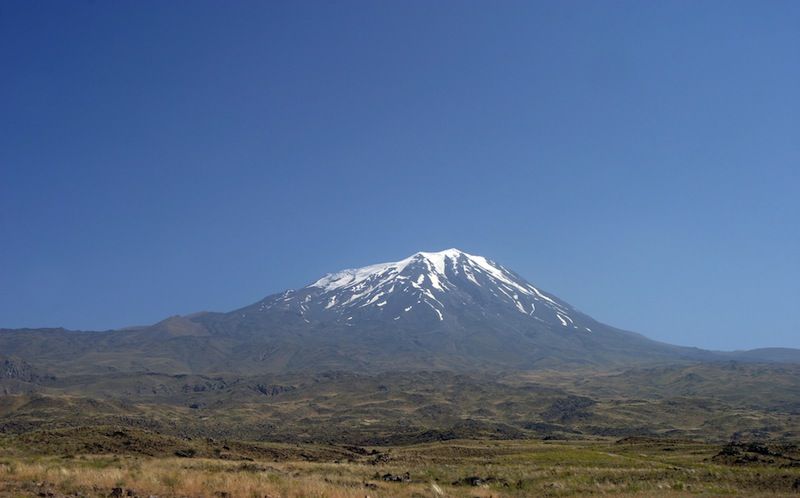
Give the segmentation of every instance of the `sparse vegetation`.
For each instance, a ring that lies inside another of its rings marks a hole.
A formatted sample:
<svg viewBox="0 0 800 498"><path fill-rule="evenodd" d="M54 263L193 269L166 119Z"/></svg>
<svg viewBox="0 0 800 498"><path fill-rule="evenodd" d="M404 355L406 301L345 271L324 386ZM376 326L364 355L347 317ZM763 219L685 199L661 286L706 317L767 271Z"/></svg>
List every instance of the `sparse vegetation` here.
<svg viewBox="0 0 800 498"><path fill-rule="evenodd" d="M253 377L115 373L106 375L68 376L36 382L0 381L10 392L0 398L0 433L15 434L97 425L154 431L180 438L205 438L296 443L399 445L454 439L588 439L638 436L686 438L723 443L733 440L800 440L800 365L742 364L731 362L610 371L591 370L514 372L503 374L457 374L450 372L391 372L368 375L340 372ZM116 448L109 438L109 452L136 448ZM62 442L65 446L77 440L66 437Z"/></svg>
<svg viewBox="0 0 800 498"><path fill-rule="evenodd" d="M204 457L200 458L97 454L63 455L42 455L21 444L20 438L5 438L0 463L0 496L177 496L302 498L309 497L347 498L380 497L478 497L575 496L597 495L646 496L728 495L739 496L794 495L800 487L800 467L791 464L794 454L773 461L761 460L742 465L720 460L717 455L735 451L730 448L689 441L630 439L619 441L450 441L389 448L338 447L233 443L237 448L271 448L276 458L254 459L238 453L233 460ZM738 447L734 450L778 454L778 448ZM208 442L186 441L188 447L206 447ZM165 447L172 445L175 439L166 438ZM389 456L376 461L375 455Z"/></svg>
<svg viewBox="0 0 800 498"><path fill-rule="evenodd" d="M589 370L517 372L471 375L448 372L389 372L366 375L343 372L248 377L125 373L4 380L6 394L0 397L0 498L19 496L151 497L268 498L316 497L341 498L504 497L610 495L629 496L727 496L794 495L800 491L800 383L800 366L718 363L606 371Z"/></svg>

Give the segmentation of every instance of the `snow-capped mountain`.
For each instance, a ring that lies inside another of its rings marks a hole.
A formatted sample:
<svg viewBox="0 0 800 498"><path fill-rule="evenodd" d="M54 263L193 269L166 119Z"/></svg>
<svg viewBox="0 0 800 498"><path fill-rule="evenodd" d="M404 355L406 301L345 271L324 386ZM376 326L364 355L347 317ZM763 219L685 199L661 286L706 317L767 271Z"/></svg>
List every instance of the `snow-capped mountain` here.
<svg viewBox="0 0 800 498"><path fill-rule="evenodd" d="M418 323L428 321L457 321L467 315L478 315L483 318L512 313L527 321L536 321L571 331L589 333L592 327L571 306L540 290L507 268L482 256L472 255L457 249L449 249L439 252L419 252L399 261L379 264L327 274L304 288L270 297L259 303L256 313L281 310L294 312L309 323L313 321L345 321L352 326L363 320L387 320Z"/></svg>
<svg viewBox="0 0 800 498"><path fill-rule="evenodd" d="M439 252L419 252L399 261L372 265L328 274L301 288L274 294L243 308L225 313L200 313L184 317L176 316L147 327L138 327L99 334L44 330L0 334L0 350L29 361L45 356L51 364L74 368L144 371L167 368L176 372L246 372L253 373L340 370L370 372L392 370L495 370L572 367L581 365L620 366L657 362L692 361L721 358L710 352L660 343L598 322L557 297L542 290L509 269L485 257L450 249Z"/></svg>
<svg viewBox="0 0 800 498"><path fill-rule="evenodd" d="M341 368L354 369L506 368L647 361L654 359L683 357L692 358L696 351L659 343L600 323L553 295L537 287L506 267L490 259L455 249L437 252L419 252L399 261L371 265L327 274L304 287L271 295L251 305L229 313L203 315L190 320L201 324L214 337L226 337L235 342L248 344L243 354L276 370Z"/></svg>

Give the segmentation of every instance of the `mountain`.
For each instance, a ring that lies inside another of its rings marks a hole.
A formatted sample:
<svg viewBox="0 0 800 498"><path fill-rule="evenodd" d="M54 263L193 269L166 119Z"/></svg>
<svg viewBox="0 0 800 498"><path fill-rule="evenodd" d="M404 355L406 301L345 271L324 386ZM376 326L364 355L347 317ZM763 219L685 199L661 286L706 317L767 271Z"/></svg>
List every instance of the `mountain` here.
<svg viewBox="0 0 800 498"><path fill-rule="evenodd" d="M77 332L60 329L10 330L0 332L0 351L42 367L77 373L93 373L107 371L186 373L234 372L248 374L335 370L366 372L397 370L446 370L463 371L629 365L714 360L747 359L748 352L722 354L661 343L598 322L562 300L532 285L519 275L492 260L453 249L437 252L420 252L402 260L330 273L302 288L271 295L251 305L228 313L201 313L184 317L174 316L151 326L103 332ZM751 355L759 361L770 361L769 349ZM790 351L780 350L779 359L796 358Z"/></svg>
<svg viewBox="0 0 800 498"><path fill-rule="evenodd" d="M505 322L528 322L532 319L550 327L573 329L590 334L592 322L587 321L568 304L542 292L515 273L481 256L474 256L455 249L449 249L438 253L420 252L398 262L378 264L362 268L345 270L327 275L299 291L289 291L256 304L256 313L279 309L295 312L307 321L328 322L356 321L351 326L366 320L387 321L400 321L423 327L434 327L437 321L467 327L478 321L489 324L500 319Z"/></svg>
<svg viewBox="0 0 800 498"><path fill-rule="evenodd" d="M514 272L491 260L454 249L438 252L420 252L402 260L331 273L300 289L286 291L230 313L197 318L214 335L253 341L251 350L258 350L257 342L268 332L272 348L260 351L265 363L290 370L300 370L313 367L359 370L412 368L416 369L525 368L571 364L601 364L647 360L690 359L702 356L700 351L662 344L601 324L554 296L539 289Z"/></svg>

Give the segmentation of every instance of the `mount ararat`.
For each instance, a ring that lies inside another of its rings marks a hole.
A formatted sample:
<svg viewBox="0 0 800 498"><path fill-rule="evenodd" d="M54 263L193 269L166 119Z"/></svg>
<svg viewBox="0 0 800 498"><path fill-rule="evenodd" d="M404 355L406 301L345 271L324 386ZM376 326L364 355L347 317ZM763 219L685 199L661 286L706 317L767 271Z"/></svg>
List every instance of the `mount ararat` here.
<svg viewBox="0 0 800 498"><path fill-rule="evenodd" d="M93 373L108 372L214 373L229 372L244 374L308 372L334 370L365 372L400 370L502 371L583 366L606 367L738 359L742 360L800 362L800 350L770 349L731 353L723 353L666 344L598 322L557 297L533 285L513 271L489 259L453 249L438 252L419 252L402 260L331 273L302 288L271 295L251 305L226 313L205 312L187 316L175 316L150 326L99 332L68 331L63 329L21 329L0 331L0 355L18 358L49 372Z"/></svg>

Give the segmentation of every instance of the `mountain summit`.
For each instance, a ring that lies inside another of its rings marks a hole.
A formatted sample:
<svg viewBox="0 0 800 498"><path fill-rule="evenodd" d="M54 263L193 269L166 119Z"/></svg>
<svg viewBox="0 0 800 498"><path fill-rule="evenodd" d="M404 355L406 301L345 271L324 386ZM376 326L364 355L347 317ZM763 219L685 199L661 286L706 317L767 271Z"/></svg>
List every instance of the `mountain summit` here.
<svg viewBox="0 0 800 498"><path fill-rule="evenodd" d="M528 320L535 320L549 325L589 332L591 328L581 320L571 306L541 291L510 270L482 256L472 255L457 249L448 249L440 252L419 252L399 261L372 265L328 274L303 289L291 291L265 299L258 307L258 311L282 310L295 312L306 320L333 321L345 320L353 326L363 320L390 320L419 324L432 321L448 321L457 322L467 315L477 314L483 319L508 313L521 314Z"/></svg>

